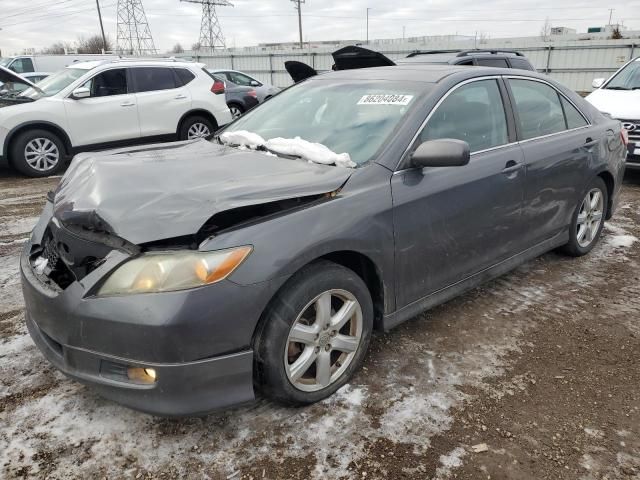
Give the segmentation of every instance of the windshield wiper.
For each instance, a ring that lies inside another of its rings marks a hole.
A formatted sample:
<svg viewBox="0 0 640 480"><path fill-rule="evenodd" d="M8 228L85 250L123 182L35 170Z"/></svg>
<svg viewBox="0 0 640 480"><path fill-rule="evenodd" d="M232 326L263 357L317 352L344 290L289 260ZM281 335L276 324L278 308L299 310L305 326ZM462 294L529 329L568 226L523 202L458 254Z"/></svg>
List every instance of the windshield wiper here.
<svg viewBox="0 0 640 480"><path fill-rule="evenodd" d="M605 89L616 90L632 90L631 88L622 86L613 86L611 87L605 87Z"/></svg>

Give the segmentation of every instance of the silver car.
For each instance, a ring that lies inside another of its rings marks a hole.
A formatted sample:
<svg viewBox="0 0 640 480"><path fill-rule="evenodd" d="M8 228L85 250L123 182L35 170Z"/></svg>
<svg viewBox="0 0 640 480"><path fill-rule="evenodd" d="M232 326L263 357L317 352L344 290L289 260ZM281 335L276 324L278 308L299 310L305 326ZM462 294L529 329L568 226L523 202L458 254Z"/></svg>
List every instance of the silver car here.
<svg viewBox="0 0 640 480"><path fill-rule="evenodd" d="M278 93L281 89L272 85L258 81L258 80L242 72L233 70L215 69L208 70L212 73L222 77L236 85L252 87L257 91L257 98L260 103Z"/></svg>

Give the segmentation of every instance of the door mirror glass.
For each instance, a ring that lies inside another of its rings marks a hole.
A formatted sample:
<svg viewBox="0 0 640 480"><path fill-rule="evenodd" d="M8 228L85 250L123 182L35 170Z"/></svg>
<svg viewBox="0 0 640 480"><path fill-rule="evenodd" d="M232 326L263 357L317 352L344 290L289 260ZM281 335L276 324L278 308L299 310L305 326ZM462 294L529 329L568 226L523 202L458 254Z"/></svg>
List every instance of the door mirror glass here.
<svg viewBox="0 0 640 480"><path fill-rule="evenodd" d="M470 159L470 148L468 143L464 141L453 139L441 139L423 142L411 155L411 165L418 168L431 167L442 167L463 166L468 164Z"/></svg>
<svg viewBox="0 0 640 480"><path fill-rule="evenodd" d="M604 84L605 80L604 78L597 78L593 80L592 85L593 88L599 88Z"/></svg>
<svg viewBox="0 0 640 480"><path fill-rule="evenodd" d="M256 81L257 80L252 80L250 83L251 86L257 87L261 86L260 82Z"/></svg>
<svg viewBox="0 0 640 480"><path fill-rule="evenodd" d="M90 89L86 87L79 87L74 90L72 94L72 98L75 99L81 99L90 97L91 95Z"/></svg>

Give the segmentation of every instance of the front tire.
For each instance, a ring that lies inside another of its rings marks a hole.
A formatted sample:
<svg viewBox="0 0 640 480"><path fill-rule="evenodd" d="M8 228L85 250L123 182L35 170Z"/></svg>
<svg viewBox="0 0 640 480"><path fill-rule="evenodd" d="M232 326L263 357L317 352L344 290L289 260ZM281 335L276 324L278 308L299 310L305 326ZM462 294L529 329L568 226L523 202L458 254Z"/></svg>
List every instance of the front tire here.
<svg viewBox="0 0 640 480"><path fill-rule="evenodd" d="M11 153L12 165L21 173L30 177L45 177L56 174L62 167L64 162L64 145L61 139L56 135L46 130L34 129L19 134L11 144Z"/></svg>
<svg viewBox="0 0 640 480"><path fill-rule="evenodd" d="M568 243L561 248L562 252L568 255L576 257L585 255L591 251L597 243L603 229L607 211L608 199L608 191L604 182L600 177L596 177L581 197L579 202L574 211L570 228L570 239Z"/></svg>
<svg viewBox="0 0 640 480"><path fill-rule="evenodd" d="M230 103L229 105L228 103L228 107L232 116L233 121L234 120L240 117L244 113L244 109L239 105L234 103Z"/></svg>
<svg viewBox="0 0 640 480"><path fill-rule="evenodd" d="M321 261L307 266L293 276L276 296L265 314L262 330L258 336L256 347L256 387L267 397L288 405L307 405L329 397L349 380L362 364L369 344L373 325L373 307L370 294L363 280L353 271L331 262Z"/></svg>

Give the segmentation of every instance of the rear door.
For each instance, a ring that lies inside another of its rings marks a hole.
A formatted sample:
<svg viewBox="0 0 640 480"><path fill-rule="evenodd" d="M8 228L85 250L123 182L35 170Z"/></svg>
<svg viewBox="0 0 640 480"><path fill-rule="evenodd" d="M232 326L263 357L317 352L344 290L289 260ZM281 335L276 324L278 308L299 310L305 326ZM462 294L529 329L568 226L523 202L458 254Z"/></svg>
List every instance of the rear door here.
<svg viewBox="0 0 640 480"><path fill-rule="evenodd" d="M511 256L522 249L522 229L521 214L524 192L524 175L522 151L515 141L512 117L502 79L496 77L485 77L460 84L443 99L430 115L412 148L425 141L448 138L463 140L470 144L471 162L464 167L410 168L396 172L392 177L397 285L401 285L397 299L401 307L464 279Z"/></svg>
<svg viewBox="0 0 640 480"><path fill-rule="evenodd" d="M543 80L520 77L509 77L508 82L514 108L519 141L523 151L527 174L525 196L524 221L527 227L527 239L530 246L550 238L568 226L580 192L576 191L576 186L584 184L588 175L590 161L597 152L597 134L572 102Z"/></svg>
<svg viewBox="0 0 640 480"><path fill-rule="evenodd" d="M170 134L176 133L179 122L182 117L191 108L191 93L171 67L152 66L154 67L136 67L130 68L130 73L138 106L138 112L142 137Z"/></svg>
<svg viewBox="0 0 640 480"><path fill-rule="evenodd" d="M67 116L72 145L88 145L139 138L140 132L135 95L129 92L126 68L112 68L98 73L82 85L90 90L91 94L90 98L75 99L68 97L64 99L64 105Z"/></svg>

